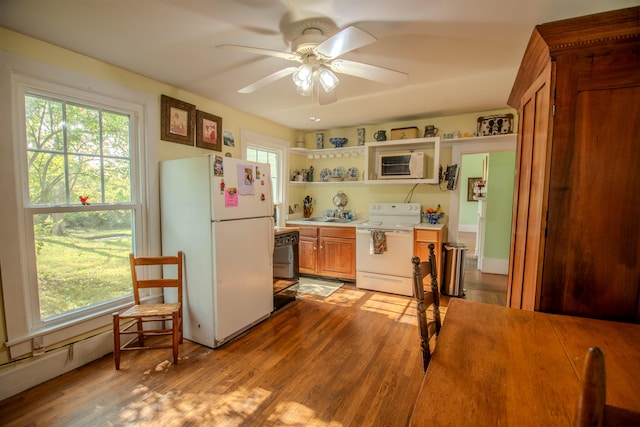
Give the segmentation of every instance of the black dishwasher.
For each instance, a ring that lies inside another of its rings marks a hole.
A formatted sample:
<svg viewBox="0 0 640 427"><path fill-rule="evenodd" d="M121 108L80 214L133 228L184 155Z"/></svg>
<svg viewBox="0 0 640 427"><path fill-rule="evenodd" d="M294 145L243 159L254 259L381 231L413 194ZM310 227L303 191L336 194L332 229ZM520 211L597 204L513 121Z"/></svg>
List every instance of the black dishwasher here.
<svg viewBox="0 0 640 427"><path fill-rule="evenodd" d="M276 232L274 239L273 274L274 311L280 309L289 303L295 300L297 292L299 279L299 264L298 253L299 231L295 230Z"/></svg>

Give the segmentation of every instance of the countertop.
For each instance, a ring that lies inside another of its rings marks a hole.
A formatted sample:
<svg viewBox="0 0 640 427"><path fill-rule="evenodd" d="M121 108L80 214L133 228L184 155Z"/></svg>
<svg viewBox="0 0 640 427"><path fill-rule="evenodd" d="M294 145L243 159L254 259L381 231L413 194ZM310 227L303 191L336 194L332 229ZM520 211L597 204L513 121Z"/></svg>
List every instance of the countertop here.
<svg viewBox="0 0 640 427"><path fill-rule="evenodd" d="M367 219L357 219L349 222L343 223L335 222L313 221L309 221L302 218L298 219L291 219L286 221L286 225L294 225L315 226L319 226L323 227L327 226L336 227L355 227L359 223L365 222Z"/></svg>
<svg viewBox="0 0 640 427"><path fill-rule="evenodd" d="M442 223L434 224L430 224L427 222L423 222L416 226L415 228L425 229L442 230L443 228L446 224L440 224Z"/></svg>
<svg viewBox="0 0 640 427"><path fill-rule="evenodd" d="M368 221L366 218L357 219L346 223L329 222L317 221L309 221L302 218L298 218L296 219L290 219L286 221L287 226L288 225L320 226L354 227L358 224ZM416 228L423 229L442 230L446 224L429 224L428 222L424 222L417 225Z"/></svg>
<svg viewBox="0 0 640 427"><path fill-rule="evenodd" d="M282 227L276 226L275 228L274 226L274 231L275 235L286 234L284 233L295 231L299 231L299 228L295 227Z"/></svg>

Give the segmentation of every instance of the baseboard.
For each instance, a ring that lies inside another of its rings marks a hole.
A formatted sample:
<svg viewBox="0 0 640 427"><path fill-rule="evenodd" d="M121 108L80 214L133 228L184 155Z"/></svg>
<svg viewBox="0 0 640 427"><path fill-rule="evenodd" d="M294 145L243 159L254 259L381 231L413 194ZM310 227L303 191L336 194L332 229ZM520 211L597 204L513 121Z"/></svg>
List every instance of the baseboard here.
<svg viewBox="0 0 640 427"><path fill-rule="evenodd" d="M41 356L36 356L31 360L22 363L18 362L13 366L0 371L0 401L14 395L100 358L113 351L113 335L110 331L95 336L49 352Z"/></svg>
<svg viewBox="0 0 640 427"><path fill-rule="evenodd" d="M478 231L478 225L476 224L459 224L458 229L459 232L470 232L477 233Z"/></svg>
<svg viewBox="0 0 640 427"><path fill-rule="evenodd" d="M508 275L508 260L503 259L499 259L483 258L482 261L482 267L481 271L484 273L495 274Z"/></svg>

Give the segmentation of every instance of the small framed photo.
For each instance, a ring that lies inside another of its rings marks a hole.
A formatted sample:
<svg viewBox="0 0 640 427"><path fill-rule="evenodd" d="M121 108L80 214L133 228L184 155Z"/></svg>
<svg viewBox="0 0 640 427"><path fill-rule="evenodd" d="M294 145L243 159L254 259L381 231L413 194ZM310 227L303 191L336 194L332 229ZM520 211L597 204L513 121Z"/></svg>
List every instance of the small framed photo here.
<svg viewBox="0 0 640 427"><path fill-rule="evenodd" d="M191 146L194 146L195 118L195 113L196 109L195 105L178 100L162 94L161 99L161 139L167 141L179 143Z"/></svg>
<svg viewBox="0 0 640 427"><path fill-rule="evenodd" d="M202 148L218 151L222 151L222 118L199 110L196 110L196 146Z"/></svg>
<svg viewBox="0 0 640 427"><path fill-rule="evenodd" d="M467 194L467 201L473 202L478 200L474 198L474 189L476 185L477 182L482 182L484 178L480 177L469 177L468 179Z"/></svg>

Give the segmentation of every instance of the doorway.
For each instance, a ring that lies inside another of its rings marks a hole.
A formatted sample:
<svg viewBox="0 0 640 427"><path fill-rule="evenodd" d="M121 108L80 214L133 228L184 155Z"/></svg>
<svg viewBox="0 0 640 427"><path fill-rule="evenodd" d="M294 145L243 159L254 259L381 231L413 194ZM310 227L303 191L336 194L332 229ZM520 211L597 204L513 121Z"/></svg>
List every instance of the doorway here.
<svg viewBox="0 0 640 427"><path fill-rule="evenodd" d="M513 185L512 180L515 167L515 155L517 134L511 134L496 141L473 144L456 144L452 146L452 163L460 166L459 175L466 180L468 176L462 168L464 156L469 156L487 153L487 154L503 152L513 158L513 163L509 165L507 160L506 170L496 166L494 173L494 184L499 184L493 194L488 194L482 210L485 214L484 220L488 229L490 223L492 228L489 233L484 233L485 227L481 231L481 241L474 243L473 248L478 250L477 256L482 258L482 272L494 274L508 274L508 264L511 224L511 206L507 207L507 213L503 205L497 212L491 205L491 200L500 200L500 192L511 197L513 193ZM466 183L462 184L462 178L459 178L457 187L450 194L449 241L466 242L475 238L475 230L471 230L461 227L460 217L461 205L467 201ZM487 234L491 236L502 234L502 239L495 239L489 238L489 248L485 244ZM487 170L487 183L491 184L491 163L489 160ZM499 177L506 172L507 179ZM507 186L501 181L508 181ZM504 236L505 232L507 237L506 244ZM491 248L496 243L497 249ZM499 206L499 202L493 203ZM497 256L495 250L499 251Z"/></svg>

